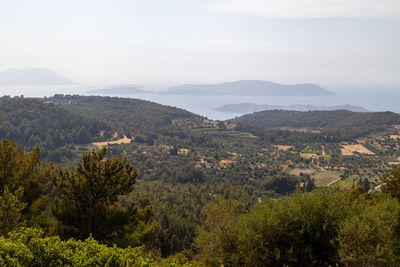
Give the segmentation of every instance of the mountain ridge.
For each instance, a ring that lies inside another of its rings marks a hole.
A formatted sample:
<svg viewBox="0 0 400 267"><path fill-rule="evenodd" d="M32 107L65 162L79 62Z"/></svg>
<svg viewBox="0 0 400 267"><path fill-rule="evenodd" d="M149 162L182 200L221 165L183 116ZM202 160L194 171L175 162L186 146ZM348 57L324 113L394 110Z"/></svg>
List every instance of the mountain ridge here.
<svg viewBox="0 0 400 267"><path fill-rule="evenodd" d="M333 93L315 84L307 83L288 85L286 85L268 81L256 80L241 80L233 82L227 82L216 84L186 84L170 88L165 91L159 92L159 94L180 95L208 95L212 96L229 95L256 96L326 96L333 95Z"/></svg>

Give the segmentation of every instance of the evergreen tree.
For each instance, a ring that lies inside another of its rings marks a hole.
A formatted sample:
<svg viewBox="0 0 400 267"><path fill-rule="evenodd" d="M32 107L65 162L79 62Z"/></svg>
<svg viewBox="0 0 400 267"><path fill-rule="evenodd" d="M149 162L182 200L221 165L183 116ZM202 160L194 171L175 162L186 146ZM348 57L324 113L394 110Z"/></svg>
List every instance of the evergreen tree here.
<svg viewBox="0 0 400 267"><path fill-rule="evenodd" d="M386 193L399 200L400 200L400 167L393 169L390 174L383 179L382 192Z"/></svg>
<svg viewBox="0 0 400 267"><path fill-rule="evenodd" d="M2 140L0 143L0 232L4 234L12 230L25 223L29 225L36 225L41 223L37 217L42 216L42 212L37 207L41 204L46 205L44 194L43 180L45 168L39 168L38 165L40 157L40 149L36 146L31 153L27 153L13 142L8 140Z"/></svg>
<svg viewBox="0 0 400 267"><path fill-rule="evenodd" d="M107 243L117 243L122 246L129 245L138 245L152 238L158 227L152 220L154 213L151 207L140 209L132 202L122 202L121 197L133 192L137 174L135 167L131 165L126 158L121 159L116 157L106 158L106 147L100 150L83 153L82 158L75 171L59 168L57 177L52 178L61 195L57 200L53 211L55 216L59 221L59 231L62 236L84 239L91 235L97 240Z"/></svg>

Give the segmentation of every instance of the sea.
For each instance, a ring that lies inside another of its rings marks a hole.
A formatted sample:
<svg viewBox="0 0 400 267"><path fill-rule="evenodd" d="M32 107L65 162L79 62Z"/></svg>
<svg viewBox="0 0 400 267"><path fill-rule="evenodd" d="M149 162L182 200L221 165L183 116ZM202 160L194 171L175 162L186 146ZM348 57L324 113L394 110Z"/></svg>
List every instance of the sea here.
<svg viewBox="0 0 400 267"><path fill-rule="evenodd" d="M316 96L312 97L308 96L304 97L294 96L211 96L185 95L168 95L152 93L148 94L124 95L119 96L152 101L160 104L178 107L214 120L224 120L243 115L242 113L227 113L214 110L221 106L228 104L249 103L275 105L280 105L284 106L296 104L322 106L351 105L360 106L372 111L390 111L400 113L400 86L382 87L352 87L341 86L335 90L329 89L336 95L330 96ZM71 94L90 95L89 91L105 87L97 86L74 85L72 86L14 86L0 86L0 95L35 97L53 96L55 94Z"/></svg>

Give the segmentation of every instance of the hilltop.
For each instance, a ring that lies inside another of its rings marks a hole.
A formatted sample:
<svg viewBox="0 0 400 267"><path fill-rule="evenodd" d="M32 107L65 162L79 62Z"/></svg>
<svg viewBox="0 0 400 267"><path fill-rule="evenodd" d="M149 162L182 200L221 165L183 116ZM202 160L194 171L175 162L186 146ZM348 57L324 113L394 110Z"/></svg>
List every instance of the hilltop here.
<svg viewBox="0 0 400 267"><path fill-rule="evenodd" d="M67 144L84 144L98 140L103 140L110 137L113 134L111 125L100 119L90 118L85 117L79 114L75 114L60 107L51 102L38 99L1 97L0 100L0 119L2 122L0 126L0 139L6 138L14 141L21 146L29 150L36 145L41 145L44 151L52 151Z"/></svg>

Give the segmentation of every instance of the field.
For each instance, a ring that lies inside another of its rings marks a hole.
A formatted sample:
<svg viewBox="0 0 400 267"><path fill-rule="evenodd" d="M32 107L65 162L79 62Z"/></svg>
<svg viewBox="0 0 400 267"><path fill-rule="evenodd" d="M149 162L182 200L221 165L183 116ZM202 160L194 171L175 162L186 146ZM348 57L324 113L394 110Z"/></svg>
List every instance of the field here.
<svg viewBox="0 0 400 267"><path fill-rule="evenodd" d="M327 172L319 172L311 176L314 179L317 186L320 186L334 184L332 183L339 179L339 174L335 173Z"/></svg>
<svg viewBox="0 0 400 267"><path fill-rule="evenodd" d="M279 150L289 150L291 148L295 148L293 146L283 145L274 145L274 147L275 147Z"/></svg>
<svg viewBox="0 0 400 267"><path fill-rule="evenodd" d="M376 153L374 153L363 146L364 145L359 144L355 144L351 145L347 144L346 145L342 145L341 152L342 155L352 155L356 152L363 154L373 155Z"/></svg>
<svg viewBox="0 0 400 267"><path fill-rule="evenodd" d="M132 139L130 139L125 136L124 137L124 138L117 140L113 141L97 142L93 142L92 144L100 148L108 145L117 144L125 144L130 143Z"/></svg>
<svg viewBox="0 0 400 267"><path fill-rule="evenodd" d="M341 180L336 183L335 182L335 186L337 186L342 189L349 190L353 185L357 185L356 184L354 181L350 180Z"/></svg>
<svg viewBox="0 0 400 267"><path fill-rule="evenodd" d="M316 158L317 156L317 154L309 153L300 153L300 156L306 159L312 158Z"/></svg>

